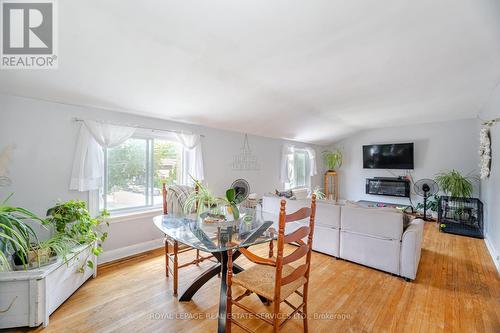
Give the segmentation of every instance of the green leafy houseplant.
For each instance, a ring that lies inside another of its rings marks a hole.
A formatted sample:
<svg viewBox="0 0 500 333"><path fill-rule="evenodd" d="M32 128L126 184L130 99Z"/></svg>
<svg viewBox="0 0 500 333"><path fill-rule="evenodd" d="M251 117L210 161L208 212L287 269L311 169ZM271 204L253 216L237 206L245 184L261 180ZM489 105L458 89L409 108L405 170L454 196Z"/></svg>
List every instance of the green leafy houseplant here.
<svg viewBox="0 0 500 333"><path fill-rule="evenodd" d="M192 178L197 191L192 191L186 199L183 209L186 214L194 212L199 215L201 212L208 211L214 213L219 212L218 205L221 201L221 199L216 197L198 180Z"/></svg>
<svg viewBox="0 0 500 333"><path fill-rule="evenodd" d="M451 170L451 171L438 174L435 178L441 189L445 193L450 196L460 198L471 198L473 190L472 182L475 178L468 176L464 176L455 170Z"/></svg>
<svg viewBox="0 0 500 333"><path fill-rule="evenodd" d="M75 242L78 244L87 244L92 245L92 252L96 257L102 253L102 244L108 236L107 232L103 232L98 228L103 224L109 225L106 219L109 215L107 211L103 211L99 216L95 217L91 216L84 201L75 201L71 200L57 205L47 211L48 216L46 224L50 224L55 228L57 237L53 239L53 245L64 254L64 244L68 244L68 242ZM87 260L87 266L93 268L95 263L91 260Z"/></svg>
<svg viewBox="0 0 500 333"><path fill-rule="evenodd" d="M236 190L233 188L231 188L226 191L226 197L227 203L230 208L230 213L232 213L234 220L238 220L239 218L239 210L237 205L240 203L236 195Z"/></svg>
<svg viewBox="0 0 500 333"><path fill-rule="evenodd" d="M342 166L343 159L343 155L341 150L339 149L335 149L337 150L331 150L323 151L322 156L323 154L323 159L326 166L329 171L334 171Z"/></svg>
<svg viewBox="0 0 500 333"><path fill-rule="evenodd" d="M313 190L313 194L315 194L317 199L320 200L322 200L326 198L326 196L324 192L323 193L319 187L317 187Z"/></svg>
<svg viewBox="0 0 500 333"><path fill-rule="evenodd" d="M40 223L45 221L33 213L23 208L10 206L6 204L12 195L10 195L7 199L2 202L0 206L0 272L11 269L8 257L11 253L19 258L20 262L25 268L27 267L30 251L38 246L39 242L36 234L27 222L32 221Z"/></svg>
<svg viewBox="0 0 500 333"><path fill-rule="evenodd" d="M427 201L427 209L432 210L430 211L436 212L438 211L439 201L440 197L437 195L432 195ZM415 208L418 210L423 210L424 206L423 203L418 203Z"/></svg>
<svg viewBox="0 0 500 333"><path fill-rule="evenodd" d="M239 209L237 205L241 203L241 198L238 197L234 188L227 189L225 198L220 198L215 196L198 180L192 178L195 186L199 190L191 192L184 204L184 212L188 214L194 212L199 215L200 213L205 212L220 214L221 212L220 205L228 206L228 212L232 214L236 221L239 217Z"/></svg>

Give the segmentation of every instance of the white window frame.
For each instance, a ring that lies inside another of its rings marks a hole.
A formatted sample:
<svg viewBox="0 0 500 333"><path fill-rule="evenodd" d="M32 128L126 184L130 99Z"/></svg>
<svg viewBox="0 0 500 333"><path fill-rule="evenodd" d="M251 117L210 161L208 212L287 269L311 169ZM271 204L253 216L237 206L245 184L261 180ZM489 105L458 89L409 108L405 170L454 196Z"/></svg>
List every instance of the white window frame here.
<svg viewBox="0 0 500 333"><path fill-rule="evenodd" d="M288 162L293 164L293 173L294 171L293 177L295 178L296 174L295 173L295 154L299 153L304 154L305 154L306 158L305 165L305 184L302 186L292 186L292 184L296 183L296 179L293 179L289 182L284 184L285 186L285 190L291 190L299 188L306 188L311 189L311 183L312 185L311 178L312 178L310 174L310 159L309 152L304 148L294 148L293 154L293 158Z"/></svg>
<svg viewBox="0 0 500 333"><path fill-rule="evenodd" d="M145 204L141 206L114 209L110 210L107 209L107 200L106 200L108 184L108 149L104 149L104 175L103 179L104 183L101 189L93 191L89 194L89 206L92 211L98 212L106 209L112 216L146 212L151 211L156 211L162 207L162 203L154 204L154 189L153 185L154 173L154 140L169 141L178 145L181 145L177 140L171 137L166 137L158 135L145 135L137 134L127 139L137 139L146 140L146 173ZM178 155L178 172L177 177L179 182L182 178L183 162L183 154L181 149Z"/></svg>

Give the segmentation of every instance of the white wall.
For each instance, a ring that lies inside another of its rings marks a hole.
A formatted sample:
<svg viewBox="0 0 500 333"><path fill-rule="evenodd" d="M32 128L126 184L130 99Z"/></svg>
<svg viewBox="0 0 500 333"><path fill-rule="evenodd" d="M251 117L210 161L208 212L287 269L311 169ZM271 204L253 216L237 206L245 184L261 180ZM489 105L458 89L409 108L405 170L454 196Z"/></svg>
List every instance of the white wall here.
<svg viewBox="0 0 500 333"><path fill-rule="evenodd" d="M492 151L491 170L490 177L481 182L481 199L484 205L485 217L486 242L497 267L500 273L500 192L500 123L491 127L491 147ZM480 114L480 118L484 120L488 120L496 118L500 118L500 85L493 94L492 97Z"/></svg>
<svg viewBox="0 0 500 333"><path fill-rule="evenodd" d="M478 174L478 128L476 119L464 120L387 128L370 130L357 133L335 144L335 147L341 147L344 153L344 162L340 170L340 197L351 200L365 200L395 203L409 204L409 199L365 194L365 179L373 177L391 177L404 175L404 170L385 170L363 169L362 146L372 144L397 143L414 142L414 152L415 168L412 174L415 181L422 178L433 178L438 172L454 169L466 174L470 173ZM419 197L412 195L414 203L421 201Z"/></svg>
<svg viewBox="0 0 500 333"><path fill-rule="evenodd" d="M12 186L0 188L0 200L14 191L10 204L21 206L41 215L58 200L78 199L87 200L88 194L68 190L74 150L80 125L74 121L74 117L103 120L123 124L131 124L148 127L190 131L206 135L202 140L206 181L210 189L220 196L229 187L232 181L238 178L248 179L253 192L262 194L281 187L279 180L279 168L282 140L253 136L249 136L250 147L260 162L260 171L232 171L231 166L233 155L238 154L243 143L244 135L240 133L220 130L103 110L66 105L30 99L0 95L0 150L9 144L15 144L16 148L9 168ZM104 245L106 251L118 250L129 246L141 248L140 242L145 246L153 246L151 242L162 236L153 227L150 217L139 219L133 219L111 224L108 241ZM322 170L319 164L318 175L313 180L313 185L320 184ZM321 154L321 148L316 147L317 155Z"/></svg>

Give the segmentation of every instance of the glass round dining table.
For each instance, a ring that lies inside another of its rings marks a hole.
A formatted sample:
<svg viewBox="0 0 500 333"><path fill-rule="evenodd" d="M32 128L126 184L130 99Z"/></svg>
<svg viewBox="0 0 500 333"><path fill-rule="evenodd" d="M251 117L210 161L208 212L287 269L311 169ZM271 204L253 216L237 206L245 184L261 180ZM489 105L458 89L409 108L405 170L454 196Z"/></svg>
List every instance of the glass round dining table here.
<svg viewBox="0 0 500 333"><path fill-rule="evenodd" d="M218 262L199 275L181 295L179 301L190 301L196 292L212 278L221 273L218 321L218 333L225 332L226 300L227 286L226 282L227 272L228 250L232 250L232 262L240 256L239 248L246 248L253 245L269 242L273 239L278 221L278 216L257 209L241 208L238 220L220 222L215 218L206 217L206 213L198 215L172 214L160 215L153 218L154 225L166 235L179 242L198 250L210 253L216 258ZM233 273L236 274L244 270L233 262ZM263 302L267 300L260 298Z"/></svg>

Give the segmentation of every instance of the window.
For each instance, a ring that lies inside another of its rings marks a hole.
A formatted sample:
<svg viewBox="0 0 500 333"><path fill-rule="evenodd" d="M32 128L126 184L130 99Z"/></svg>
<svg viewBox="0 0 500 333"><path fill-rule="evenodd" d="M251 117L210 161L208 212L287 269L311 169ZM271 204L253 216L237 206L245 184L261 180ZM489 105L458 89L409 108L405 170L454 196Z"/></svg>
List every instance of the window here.
<svg viewBox="0 0 500 333"><path fill-rule="evenodd" d="M310 188L310 162L309 153L304 149L294 149L293 154L288 154L288 169L290 182L285 184L285 189L291 189L305 187Z"/></svg>
<svg viewBox="0 0 500 333"><path fill-rule="evenodd" d="M182 158L182 149L179 143L162 139L133 137L127 140L117 147L106 149L104 156L105 173L101 196L100 208L113 212L118 212L149 209L160 206L162 202L162 179L166 180L167 185L179 183Z"/></svg>

